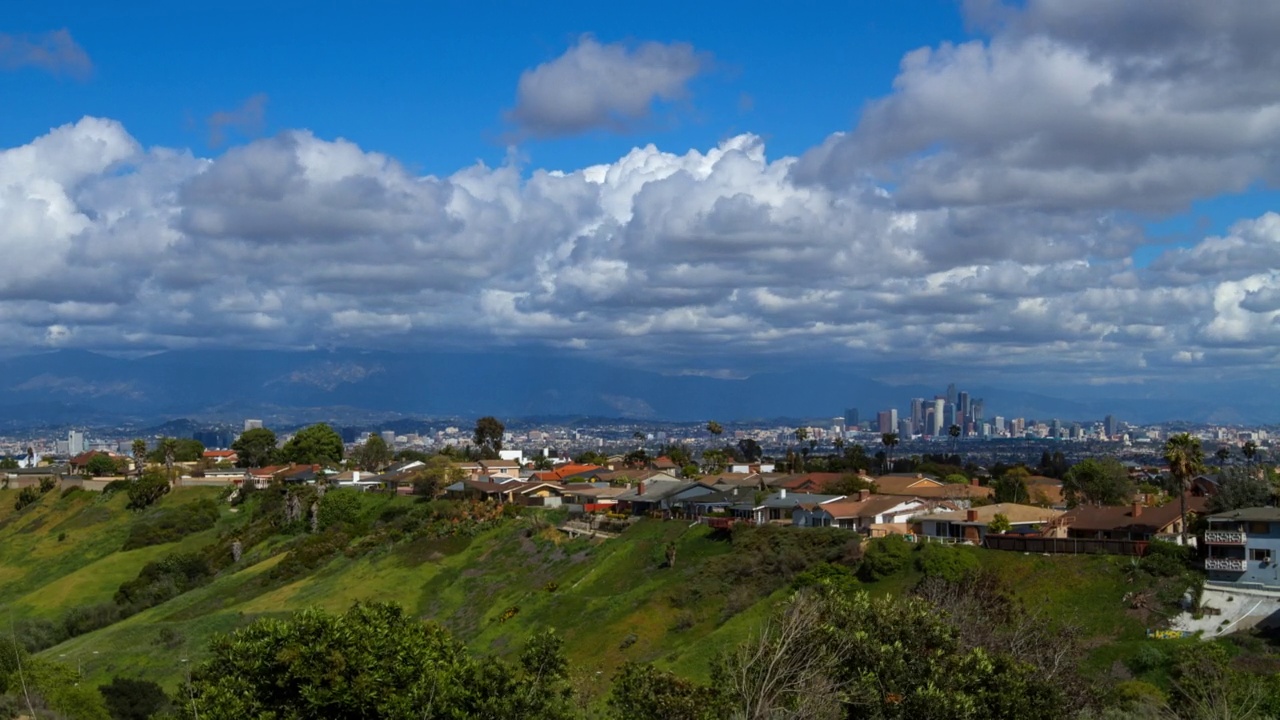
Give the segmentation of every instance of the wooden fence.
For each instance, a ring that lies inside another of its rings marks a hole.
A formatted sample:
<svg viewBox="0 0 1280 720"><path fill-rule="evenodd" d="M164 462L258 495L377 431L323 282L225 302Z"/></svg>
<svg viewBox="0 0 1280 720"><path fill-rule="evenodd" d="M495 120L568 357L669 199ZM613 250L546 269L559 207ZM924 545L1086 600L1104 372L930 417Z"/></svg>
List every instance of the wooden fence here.
<svg viewBox="0 0 1280 720"><path fill-rule="evenodd" d="M1148 543L1144 541L1031 537L1020 535L989 535L985 539L984 546L991 549L1046 554L1107 554L1133 556L1144 556Z"/></svg>

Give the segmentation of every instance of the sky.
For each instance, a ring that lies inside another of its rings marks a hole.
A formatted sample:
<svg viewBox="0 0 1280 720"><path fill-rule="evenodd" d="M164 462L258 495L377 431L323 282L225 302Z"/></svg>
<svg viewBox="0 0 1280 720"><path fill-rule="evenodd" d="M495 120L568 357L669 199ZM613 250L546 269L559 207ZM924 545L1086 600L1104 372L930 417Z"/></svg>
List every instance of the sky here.
<svg viewBox="0 0 1280 720"><path fill-rule="evenodd" d="M0 22L0 195L0 241L9 269L0 279L0 325L9 353L71 347L119 354L202 347L537 350L680 373L734 376L814 362L843 363L887 382L1011 383L1048 391L1069 384L1148 390L1188 379L1272 382L1280 336L1280 224L1276 188L1280 163L1280 5L1253 1L1061 0L745 5L741 3L225 2L212 7L148 1L114 4L50 1L9 7Z"/></svg>

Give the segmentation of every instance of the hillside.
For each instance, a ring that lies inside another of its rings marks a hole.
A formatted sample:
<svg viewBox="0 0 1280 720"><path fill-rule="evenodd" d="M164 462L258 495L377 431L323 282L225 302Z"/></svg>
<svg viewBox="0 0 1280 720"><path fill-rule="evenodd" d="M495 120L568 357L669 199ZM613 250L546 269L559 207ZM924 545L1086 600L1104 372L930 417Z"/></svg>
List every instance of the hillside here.
<svg viewBox="0 0 1280 720"><path fill-rule="evenodd" d="M339 612L360 599L395 601L421 617L439 620L477 652L506 654L536 630L551 627L562 635L569 658L586 678L585 693L599 696L608 682L592 687L592 678L608 678L624 660L654 661L687 677L705 678L712 655L748 635L795 576L823 562L851 564L860 552L856 542L844 531L761 528L731 536L681 522L641 521L614 541L567 540L543 518L492 516L479 523L457 515L424 524L405 524L427 507L409 498L367 494L359 497L358 517L340 535L285 528L247 546L240 562L222 569L213 579L131 616L44 649L44 656L75 664L95 684L118 674L157 680L172 689L184 675L185 663L204 658L208 639L264 616L281 615L312 605ZM84 609L110 605L120 585L135 578L148 563L174 554L221 548L231 535L249 537L251 525L272 512L259 497L234 510L220 500L215 526L167 543L126 551L120 549L138 527L221 494L210 489L177 489L142 513L127 510L122 492L107 498L79 491L62 498L53 490L31 507L14 512L15 491L0 491L0 603L22 632L50 632ZM1126 606L1128 560L1105 557L1044 557L959 548L1053 617L1079 624L1094 650L1088 665L1101 672L1145 642L1145 626ZM919 571L910 566L867 587L878 593L903 593L920 579ZM323 552L313 549L332 535L338 545ZM675 566L666 568L666 548L674 543Z"/></svg>

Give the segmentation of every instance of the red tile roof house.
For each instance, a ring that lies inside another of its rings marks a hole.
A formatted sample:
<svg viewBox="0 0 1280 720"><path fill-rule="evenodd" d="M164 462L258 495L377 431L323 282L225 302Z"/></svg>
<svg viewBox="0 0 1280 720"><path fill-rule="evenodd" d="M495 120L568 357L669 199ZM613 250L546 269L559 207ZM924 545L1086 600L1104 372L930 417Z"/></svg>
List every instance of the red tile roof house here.
<svg viewBox="0 0 1280 720"><path fill-rule="evenodd" d="M203 459L213 463L229 463L234 464L238 462L238 455L236 451L232 450L205 450L203 453Z"/></svg>
<svg viewBox="0 0 1280 720"><path fill-rule="evenodd" d="M1041 528L1063 515L1063 511L1013 503L999 503L965 510L935 512L914 518L913 522L919 526L921 535L947 541L982 544L988 533L988 527L997 514L1005 516L1016 533Z"/></svg>
<svg viewBox="0 0 1280 720"><path fill-rule="evenodd" d="M1061 523L1065 530L1065 535L1070 538L1145 541L1161 539L1177 542L1181 531L1181 513L1179 501L1175 498L1160 506L1144 506L1137 502L1123 506L1082 506L1069 510ZM1189 523L1191 517L1205 513L1208 505L1208 498L1188 495L1186 501ZM1063 536L1060 529L1056 536Z"/></svg>
<svg viewBox="0 0 1280 720"><path fill-rule="evenodd" d="M836 527L870 534L873 525L879 525L903 523L930 506L924 499L896 496L872 495L869 490L863 490L854 498L797 508L793 515L793 525L805 527Z"/></svg>
<svg viewBox="0 0 1280 720"><path fill-rule="evenodd" d="M68 467L73 474L83 474L86 470L89 462L95 457L100 455L112 458L111 454L105 451L97 450L92 450L80 454L72 458L68 462Z"/></svg>

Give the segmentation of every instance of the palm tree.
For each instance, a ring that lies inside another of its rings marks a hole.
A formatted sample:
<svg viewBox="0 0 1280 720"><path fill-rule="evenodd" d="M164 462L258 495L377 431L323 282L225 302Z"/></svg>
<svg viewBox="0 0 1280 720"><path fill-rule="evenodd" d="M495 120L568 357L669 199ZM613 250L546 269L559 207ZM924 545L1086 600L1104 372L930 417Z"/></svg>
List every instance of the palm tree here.
<svg viewBox="0 0 1280 720"><path fill-rule="evenodd" d="M845 442L842 437L836 437L833 441L833 446L835 450L837 455L843 455L843 449Z"/></svg>
<svg viewBox="0 0 1280 720"><path fill-rule="evenodd" d="M809 432L807 427L799 427L794 431L794 435L798 443L803 443L809 436Z"/></svg>
<svg viewBox="0 0 1280 720"><path fill-rule="evenodd" d="M1224 466L1226 461L1230 456L1230 450L1225 446L1220 446L1215 453L1215 456L1219 463L1220 468Z"/></svg>
<svg viewBox="0 0 1280 720"><path fill-rule="evenodd" d="M1252 440L1247 440L1242 447L1242 452L1250 466L1252 465L1257 453L1258 447L1256 442Z"/></svg>
<svg viewBox="0 0 1280 720"><path fill-rule="evenodd" d="M892 461L892 448L899 444L899 436L897 432L882 433L882 443L886 449L886 474L891 471L893 466Z"/></svg>
<svg viewBox="0 0 1280 720"><path fill-rule="evenodd" d="M135 462L137 474L141 476L145 464L146 446L146 442L142 438L138 438L132 441L132 454Z"/></svg>
<svg viewBox="0 0 1280 720"><path fill-rule="evenodd" d="M1164 459L1169 463L1170 473L1178 488L1181 518L1181 544L1185 546L1187 542L1187 528L1186 495L1189 490L1192 478L1203 470L1204 454L1199 440L1188 433L1181 433L1171 436L1166 442L1164 448Z"/></svg>
<svg viewBox="0 0 1280 720"><path fill-rule="evenodd" d="M162 439L161 444L161 448L165 466L166 466L166 475L170 482L174 481L173 472L173 467L176 459L177 443L176 438L167 437Z"/></svg>
<svg viewBox="0 0 1280 720"><path fill-rule="evenodd" d="M713 420L708 422L706 429L713 437L718 438L723 432L723 428L721 424Z"/></svg>
<svg viewBox="0 0 1280 720"><path fill-rule="evenodd" d="M956 454L956 444L961 434L961 427L957 424L952 424L947 431L952 439L952 454Z"/></svg>

